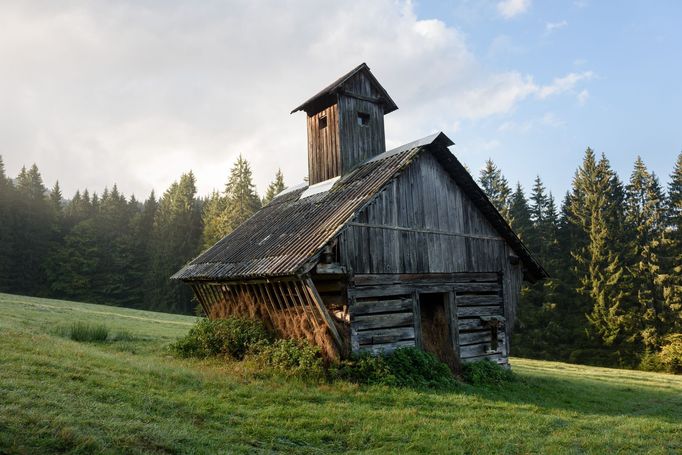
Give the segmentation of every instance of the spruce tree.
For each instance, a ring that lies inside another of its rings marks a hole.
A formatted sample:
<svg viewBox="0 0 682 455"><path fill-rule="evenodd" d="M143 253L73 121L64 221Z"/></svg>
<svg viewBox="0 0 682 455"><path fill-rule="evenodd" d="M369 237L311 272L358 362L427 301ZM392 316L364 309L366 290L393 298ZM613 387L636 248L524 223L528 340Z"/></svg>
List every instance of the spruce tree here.
<svg viewBox="0 0 682 455"><path fill-rule="evenodd" d="M14 240L14 189L11 181L6 175L3 161L0 155L0 292L11 290L11 275Z"/></svg>
<svg viewBox="0 0 682 455"><path fill-rule="evenodd" d="M573 181L573 192L570 199L569 214L570 221L585 240L571 251L575 263L575 270L578 280L578 291L589 300L590 309L587 317L594 332L605 345L609 346L623 342L632 332L632 315L627 307L628 303L623 280L624 267L619 253L621 244L623 191L621 184L604 155L597 161L593 151L589 147Z"/></svg>
<svg viewBox="0 0 682 455"><path fill-rule="evenodd" d="M210 247L222 238L228 231L227 227L223 226L224 216L228 206L228 201L227 197L222 195L217 191L213 191L208 199L205 201L202 214L203 223L204 227L202 237L202 248L205 249Z"/></svg>
<svg viewBox="0 0 682 455"><path fill-rule="evenodd" d="M149 308L161 311L192 313L194 307L191 302L191 291L182 283L170 281L170 276L177 271L197 254L200 246L202 225L201 220L201 208L196 196L195 178L192 172L182 175L179 181L172 184L159 201L155 216L150 245L150 270L147 278L145 303Z"/></svg>
<svg viewBox="0 0 682 455"><path fill-rule="evenodd" d="M284 178L280 168L278 170L274 179L270 184L267 189L262 201L262 205L264 206L270 203L274 197L286 188L284 182Z"/></svg>
<svg viewBox="0 0 682 455"><path fill-rule="evenodd" d="M510 199L509 214L509 221L512 228L522 241L527 242L528 238L531 234L532 227L529 206L522 187L520 183L517 183L516 188Z"/></svg>
<svg viewBox="0 0 682 455"><path fill-rule="evenodd" d="M487 159L485 166L480 172L479 177L479 182L483 190L496 208L509 221L509 209L511 190L506 179L502 174L499 168L495 165L491 159Z"/></svg>
<svg viewBox="0 0 682 455"><path fill-rule="evenodd" d="M640 339L646 349L652 351L657 348L665 331L665 325L670 318L666 311L663 295L663 281L660 261L663 243L664 214L662 190L655 175L649 172L640 157L637 157L629 182L626 187L625 214L627 241L627 253L628 277L631 284L632 296L639 305L636 317Z"/></svg>
<svg viewBox="0 0 682 455"><path fill-rule="evenodd" d="M682 151L678 156L668 186L668 193L666 203L666 224L664 236L664 250L663 273L664 299L667 312L673 317L668 326L668 333L682 333Z"/></svg>
<svg viewBox="0 0 682 455"><path fill-rule="evenodd" d="M11 288L13 292L31 295L46 295L48 291L46 272L46 258L50 248L54 224L54 215L47 196L47 190L43 183L42 177L35 163L28 171L24 166L16 180L16 206L14 232L14 245L12 256Z"/></svg>
<svg viewBox="0 0 682 455"><path fill-rule="evenodd" d="M252 177L252 173L248 161L240 155L237 161L233 167L228 181L226 185L225 193L227 197L228 204L226 209L221 216L221 225L227 230L223 235L232 231L249 218L261 207L261 202L256 192Z"/></svg>

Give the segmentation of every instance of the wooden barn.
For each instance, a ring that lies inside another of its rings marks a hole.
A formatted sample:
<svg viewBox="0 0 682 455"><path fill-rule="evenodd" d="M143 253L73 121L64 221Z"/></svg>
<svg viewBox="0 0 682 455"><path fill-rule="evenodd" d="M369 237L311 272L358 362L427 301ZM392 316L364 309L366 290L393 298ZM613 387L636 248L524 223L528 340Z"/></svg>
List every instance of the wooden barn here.
<svg viewBox="0 0 682 455"><path fill-rule="evenodd" d="M240 315L260 318L283 337L304 338L321 345L328 355L344 357L357 352L387 353L399 347L417 346L434 353L451 365L487 358L506 365L511 332L523 280L537 280L548 276L448 147L454 143L441 132L391 150L385 151L384 116L398 107L363 63L291 112L304 111L307 117L309 183L289 188L240 226L172 276L189 284L209 317Z"/></svg>

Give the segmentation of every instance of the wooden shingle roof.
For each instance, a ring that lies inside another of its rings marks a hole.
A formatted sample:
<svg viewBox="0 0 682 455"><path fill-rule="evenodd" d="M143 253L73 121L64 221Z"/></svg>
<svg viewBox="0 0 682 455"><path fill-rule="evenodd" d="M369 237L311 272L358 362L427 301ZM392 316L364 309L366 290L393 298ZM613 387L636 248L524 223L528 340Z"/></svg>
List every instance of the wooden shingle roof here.
<svg viewBox="0 0 682 455"><path fill-rule="evenodd" d="M548 275L518 238L462 165L447 148L454 143L442 133L438 133L377 156L360 165L334 183L331 189L304 197L308 187L302 186L286 190L236 229L178 271L172 278L185 281L204 280L236 280L307 274L324 246L339 233L352 218L375 197L389 181L395 178L422 152L430 150L516 252L533 278L541 278Z"/></svg>

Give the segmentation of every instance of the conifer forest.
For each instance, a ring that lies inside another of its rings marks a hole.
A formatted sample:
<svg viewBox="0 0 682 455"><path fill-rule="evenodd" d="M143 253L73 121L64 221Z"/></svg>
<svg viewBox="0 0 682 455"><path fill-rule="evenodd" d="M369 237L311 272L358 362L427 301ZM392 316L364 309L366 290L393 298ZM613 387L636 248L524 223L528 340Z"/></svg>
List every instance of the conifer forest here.
<svg viewBox="0 0 682 455"><path fill-rule="evenodd" d="M548 191L539 175L530 186L510 185L500 169L489 159L477 178L480 185L518 235L550 274L550 279L524 285L512 342L512 355L611 366L662 370L667 358L682 358L682 153L671 159L671 172L661 181L638 157L629 176L618 176L607 159L588 148L573 178L570 190L559 198ZM195 176L189 171L158 196L152 192L144 201L124 194L115 184L99 194L83 189L72 195L63 195L58 182L48 189L36 165L22 169L16 177L7 176L0 156L0 292L76 300L167 312L192 314L196 311L189 287L168 278L194 256L226 235L285 188L284 176L278 171L263 197L257 195L249 162L240 155L230 171L224 189L203 197L197 194Z"/></svg>

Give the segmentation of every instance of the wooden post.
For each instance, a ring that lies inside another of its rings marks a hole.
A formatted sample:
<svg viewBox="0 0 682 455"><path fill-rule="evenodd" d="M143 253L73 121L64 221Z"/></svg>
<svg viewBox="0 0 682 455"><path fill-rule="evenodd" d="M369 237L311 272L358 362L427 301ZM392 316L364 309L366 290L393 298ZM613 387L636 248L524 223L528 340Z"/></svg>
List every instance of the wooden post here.
<svg viewBox="0 0 682 455"><path fill-rule="evenodd" d="M456 296L455 292L452 291L447 294L447 303L446 307L448 311L449 315L449 320L451 341L457 364L459 366L460 361L459 348L459 331L457 311Z"/></svg>
<svg viewBox="0 0 682 455"><path fill-rule="evenodd" d="M413 321L415 333L415 345L421 349L423 349L422 341L421 320L420 307L419 296L416 291L412 292L413 308Z"/></svg>
<svg viewBox="0 0 682 455"><path fill-rule="evenodd" d="M328 326L335 342L339 353L343 353L343 342L338 332L333 320L328 312L311 279L309 277L305 279L305 284L309 294L313 302L316 306L322 317Z"/></svg>

